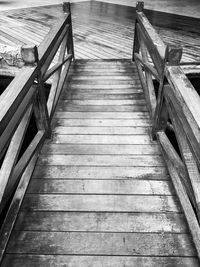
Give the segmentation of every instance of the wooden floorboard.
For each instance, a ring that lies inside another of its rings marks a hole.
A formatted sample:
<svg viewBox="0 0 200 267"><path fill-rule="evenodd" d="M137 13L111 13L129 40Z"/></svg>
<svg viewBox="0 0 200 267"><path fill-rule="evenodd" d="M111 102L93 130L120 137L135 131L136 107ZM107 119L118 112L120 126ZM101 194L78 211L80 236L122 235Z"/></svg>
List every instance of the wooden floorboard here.
<svg viewBox="0 0 200 267"><path fill-rule="evenodd" d="M106 266L129 266L181 266L194 267L198 266L195 250L183 212L170 179L157 142L151 139L151 124L141 87L135 82L138 78L134 63L127 61L101 60L91 61L77 60L73 64L69 79L66 84L52 123L52 135L50 139L46 140L39 157L34 173L27 190L10 239L6 251L2 266L16 267L39 266L69 266L73 267ZM116 71L112 72L111 78L103 73L103 66L112 66L111 71L118 66L124 70L132 68L133 76L120 74ZM80 67L85 70L89 67L95 66L95 75L75 71ZM128 92L115 94L118 91L129 90Z"/></svg>
<svg viewBox="0 0 200 267"><path fill-rule="evenodd" d="M92 212L57 212L57 213L49 211L44 212L42 211L26 212L28 211L21 211L18 218L16 225L16 231L27 231L31 230L38 231L54 231L85 232L83 231L92 232L141 232L158 233L162 231L166 232L177 233L187 233L188 230L183 215L179 213L134 213ZM126 215L126 220L123 219Z"/></svg>
<svg viewBox="0 0 200 267"><path fill-rule="evenodd" d="M65 267L67 262L69 267L84 267L93 266L102 267L100 266L109 267L120 267L122 266L131 267L135 266L140 267L155 267L153 266L161 267L166 266L191 267L191 266L198 267L199 263L197 259L190 257L153 257L131 256L133 257L127 256L120 257L118 256L84 256L52 255L25 255L7 254L4 262L2 266L4 267L9 266L21 267L22 265L34 267L37 266L50 267L48 266L61 267Z"/></svg>
<svg viewBox="0 0 200 267"><path fill-rule="evenodd" d="M195 252L188 234L179 234L163 233L162 235L155 233L156 234L146 233L96 233L82 232L78 233L74 232L47 232L27 231L23 232L15 231L11 237L11 241L6 250L10 253L14 253L48 254L53 255L57 254L64 255L62 254L75 255L79 254L92 255L106 255L137 256L139 253L147 256L153 256L159 252L159 256L195 256ZM54 246L49 246L53 239L54 241Z"/></svg>
<svg viewBox="0 0 200 267"><path fill-rule="evenodd" d="M169 176L165 167L160 167L156 166L146 167L145 166L141 167L136 166L126 167L121 168L121 167L114 166L111 168L108 166L98 167L100 166L67 166L63 165L59 166L48 165L37 165L34 173L33 177L37 179L43 178L48 179L58 178L59 179L101 179L105 180L118 179L136 179L159 180L168 180Z"/></svg>

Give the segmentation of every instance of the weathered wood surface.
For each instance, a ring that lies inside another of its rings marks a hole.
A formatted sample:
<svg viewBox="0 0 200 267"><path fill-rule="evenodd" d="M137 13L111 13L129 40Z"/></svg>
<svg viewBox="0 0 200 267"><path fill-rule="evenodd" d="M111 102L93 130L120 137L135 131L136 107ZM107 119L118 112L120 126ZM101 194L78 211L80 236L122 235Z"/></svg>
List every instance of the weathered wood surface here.
<svg viewBox="0 0 200 267"><path fill-rule="evenodd" d="M198 266L195 249L193 245L183 213L169 177L157 143L150 138L151 123L147 112L140 110L134 100L130 98L129 111L124 100L126 93L120 93L121 98L116 100L116 90L123 90L125 84L131 81L123 79L123 84L119 83L117 89L114 79L110 81L110 85L100 90L104 91L111 90L112 101L119 101L120 105L115 107L111 104L108 109L98 99L103 93L91 88L87 92L87 79L82 79L86 89L80 89L86 101L94 94L93 105L84 105L85 109L80 109L81 103L75 103L68 99L69 93L64 92L54 117L52 138L45 143L25 196L11 237L9 242L2 266L85 266L166 266L170 264L174 266ZM98 67L111 65L117 76L116 61L92 62L75 61L73 77L85 74L76 72L76 66L82 65L87 72L87 65L94 65L98 73ZM79 84L73 79L69 79L65 89L70 91L70 96L79 96ZM125 70L131 61L122 61L121 64ZM101 85L100 75L96 82L96 87ZM133 67L134 76L138 75ZM87 107L92 107L88 112ZM72 86L76 83L76 89ZM134 93L134 85L132 87Z"/></svg>
<svg viewBox="0 0 200 267"><path fill-rule="evenodd" d="M131 267L136 266L140 267L144 267L154 266L161 267L169 265L169 266L188 267L192 266L197 267L199 266L198 260L194 258L186 257L151 257L133 256L135 257L125 256L122 257L118 256L79 256L57 255L22 255L24 254L19 255L7 254L5 258L4 264L1 266L5 267L9 265L12 266L21 267L24 263L28 266L32 267L37 266L49 267L50 266L61 267L65 267L67 262L69 267L82 267L95 266L99 267L103 266L108 267L119 267L124 266Z"/></svg>
<svg viewBox="0 0 200 267"><path fill-rule="evenodd" d="M83 1L85 2L73 3L72 6L73 30L75 42L75 50L76 58L92 59L109 58L131 58L132 50L132 42L134 31L135 8L125 6L106 3L102 3L97 1ZM4 11L0 13L0 43L13 46L31 43L38 45L47 33L49 29L55 22L62 12L61 4L37 8L33 8ZM196 61L200 56L199 43L200 39L199 34L199 19L160 12L150 10L146 10L145 13L162 37L165 42L171 44L180 44L184 49L183 61Z"/></svg>

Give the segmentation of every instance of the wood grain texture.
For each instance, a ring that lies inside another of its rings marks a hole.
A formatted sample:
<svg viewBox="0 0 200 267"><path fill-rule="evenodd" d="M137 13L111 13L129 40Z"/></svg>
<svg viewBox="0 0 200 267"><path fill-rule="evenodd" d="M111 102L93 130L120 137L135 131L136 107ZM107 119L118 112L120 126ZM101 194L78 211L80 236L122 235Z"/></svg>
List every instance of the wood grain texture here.
<svg viewBox="0 0 200 267"><path fill-rule="evenodd" d="M58 109L62 111L71 111L88 112L86 111L95 112L100 112L104 111L109 112L140 112L144 111L147 112L147 108L146 105L137 105L137 102L136 105L126 105L122 106L118 105L115 105L115 103L111 103L114 105L78 105L74 103L72 103L68 101L64 105L60 103L60 106L58 103Z"/></svg>
<svg viewBox="0 0 200 267"><path fill-rule="evenodd" d="M57 119L52 121L52 124L60 125L61 126L65 126L92 127L119 127L117 126L124 127L133 127L147 127L151 125L151 123L149 119L141 119L143 118L137 119L133 119L135 120L129 119L125 119L127 120L121 119L77 119L61 119L57 118Z"/></svg>
<svg viewBox="0 0 200 267"><path fill-rule="evenodd" d="M136 166L132 167L120 167L112 166L112 168L103 166L104 167L98 166L67 166L63 165L61 166L57 166L37 165L34 172L33 177L36 178L44 178L49 179L53 178L66 179L120 179L131 179L164 180L169 179L168 173L165 167L152 166L144 167L146 166L140 167Z"/></svg>
<svg viewBox="0 0 200 267"><path fill-rule="evenodd" d="M127 120L121 119L76 119L61 119L57 118L57 119L52 121L53 126L54 124L62 126L66 126L91 127L133 127L147 127L151 125L151 123L149 119L142 118L138 119L125 119Z"/></svg>
<svg viewBox="0 0 200 267"><path fill-rule="evenodd" d="M7 249L9 253L17 252L18 253L45 254L47 253L52 255L59 254L73 254L98 255L96 254L105 255L136 255L141 254L148 256L156 256L154 255L163 256L179 256L177 255L186 256L195 256L195 251L192 245L190 237L185 234L170 234L166 233L162 234L132 233L97 233L51 232L36 232L38 231L31 232L15 231L11 237L11 241Z"/></svg>
<svg viewBox="0 0 200 267"><path fill-rule="evenodd" d="M119 135L136 135L134 136L148 134L150 131L150 127L137 127L133 126L129 127L123 126L125 127L115 126L112 127L108 126L95 127L91 126L91 127L84 126L78 127L80 126L71 126L73 127L67 126L68 127L62 126L56 126L52 131L52 140L59 140L59 137L61 141L63 139L58 135L106 135L112 135L110 136ZM153 146L156 144L152 144Z"/></svg>
<svg viewBox="0 0 200 267"><path fill-rule="evenodd" d="M59 135L53 135L51 139L52 143L63 143L84 144L142 144L155 144L155 141L152 141L151 137L148 135L136 135L138 134L132 135L97 135L92 135L94 134L86 135L80 135L82 134L72 135L63 134Z"/></svg>
<svg viewBox="0 0 200 267"><path fill-rule="evenodd" d="M44 155L46 156L41 156L38 162L38 164L43 165L55 165L60 166L58 165L73 166L111 166L109 167L116 166L126 167L133 166L165 166L164 162L161 156L147 155L129 155L131 156L123 155L89 155Z"/></svg>
<svg viewBox="0 0 200 267"><path fill-rule="evenodd" d="M146 112L133 112L135 113L129 112L83 112L61 112L57 111L54 116L54 118L68 118L73 119L71 118L82 119L104 119L102 118L109 119L113 119L111 118L120 119L140 119L144 118L147 119L149 118L149 114Z"/></svg>
<svg viewBox="0 0 200 267"><path fill-rule="evenodd" d="M162 231L164 232L179 233L187 233L188 230L183 214L177 213L130 213L96 212L61 212L46 211L45 213L41 211L22 211L19 215L18 220L16 224L16 230L21 231L28 231L32 230L37 231L66 231L81 232L85 231L90 232L145 232L158 233ZM123 219L126 217L126 220Z"/></svg>
<svg viewBox="0 0 200 267"><path fill-rule="evenodd" d="M81 154L88 155L86 154L97 155L103 154L108 155L127 155L129 154L134 155L157 154L161 154L160 148L155 144L156 145L88 145L80 144L82 145L60 144L47 144L49 145L44 145L42 150L41 153L46 154L57 154L68 155L66 154L75 155L79 155Z"/></svg>
<svg viewBox="0 0 200 267"><path fill-rule="evenodd" d="M26 209L30 210L39 211L83 211L122 212L180 212L181 210L179 203L177 198L173 196L169 196L133 195L74 195L42 194L27 194L25 197L24 202L22 206L22 210Z"/></svg>
<svg viewBox="0 0 200 267"><path fill-rule="evenodd" d="M153 266L161 267L169 265L173 266L182 267L198 267L199 263L197 259L192 257L162 257L134 256L130 257L124 256L123 257L117 256L79 256L73 255L75 256L61 255L31 255L25 254L27 255L17 254L7 254L4 260L2 267L12 266L15 267L27 266L33 267L37 266L42 267L47 267L51 266L56 267L65 267L67 262L67 266L72 267L86 267L94 265L94 266L99 267L103 266L108 267L120 267L122 266L131 267L135 266L140 267L155 267Z"/></svg>
<svg viewBox="0 0 200 267"><path fill-rule="evenodd" d="M80 180L62 180L55 179L53 180L41 179L39 184L37 179L32 179L32 180L29 186L28 193L32 194L94 194L117 195L174 195L173 188L170 182L166 181L158 181L132 180L88 180L84 179Z"/></svg>

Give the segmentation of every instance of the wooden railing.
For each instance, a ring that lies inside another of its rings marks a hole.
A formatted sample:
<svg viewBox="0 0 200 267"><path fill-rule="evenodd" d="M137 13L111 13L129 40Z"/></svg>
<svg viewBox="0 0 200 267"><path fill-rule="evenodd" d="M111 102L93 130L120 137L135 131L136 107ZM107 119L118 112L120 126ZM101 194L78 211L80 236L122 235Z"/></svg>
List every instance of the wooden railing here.
<svg viewBox="0 0 200 267"><path fill-rule="evenodd" d="M164 158L166 162L169 172L186 217L197 251L200 259L200 171L200 97L184 73L180 66L180 62L182 54L182 49L178 47L172 47L165 45L146 17L143 11L144 6L143 2L138 2L136 10L135 35L134 39L133 58L136 64L152 120L152 134L153 138L158 140L162 148ZM155 87L155 81L159 86Z"/></svg>
<svg viewBox="0 0 200 267"><path fill-rule="evenodd" d="M0 209L2 210L18 185L17 190L10 207L14 211L8 213L12 214L12 218L7 218L7 225L4 225L3 234L0 243L0 253L2 255L14 220L23 197L24 192L34 168L41 145L47 136L48 138L51 133L51 120L61 91L66 79L71 62L74 57L74 53L72 33L72 27L70 7L69 3L63 3L63 13L62 17L50 31L38 48L33 45L26 46L21 49L26 62L26 66L17 75L0 97L0 155L2 163L0 173ZM21 148L31 120L35 121L37 128L34 136L27 147L22 151ZM48 96L45 93L45 82L51 78L51 87Z"/></svg>

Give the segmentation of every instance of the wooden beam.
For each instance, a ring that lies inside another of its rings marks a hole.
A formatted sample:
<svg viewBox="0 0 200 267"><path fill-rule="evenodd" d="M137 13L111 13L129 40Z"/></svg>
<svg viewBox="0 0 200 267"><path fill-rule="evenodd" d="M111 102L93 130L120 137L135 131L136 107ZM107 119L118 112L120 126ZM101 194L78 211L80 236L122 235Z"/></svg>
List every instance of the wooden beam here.
<svg viewBox="0 0 200 267"><path fill-rule="evenodd" d="M180 151L188 173L188 177L193 191L194 201L195 201L193 204L196 209L198 218L200 221L200 209L199 211L200 205L200 175L197 164L193 155L190 149L187 138L184 132L184 130L177 115L175 110L172 105L168 102L168 109L170 113L170 117L173 123L173 125L175 130L177 142L178 142Z"/></svg>
<svg viewBox="0 0 200 267"><path fill-rule="evenodd" d="M179 117L184 129L185 133L187 133L187 137L194 152L197 162L200 167L200 148L199 150L200 144L200 112L199 108L200 104L200 98L198 94L188 79L183 72L180 67L172 66L167 67L165 72L168 80L172 90L165 91L166 96L168 97L173 104Z"/></svg>
<svg viewBox="0 0 200 267"><path fill-rule="evenodd" d="M1 167L0 174L0 203L1 203L4 193L7 184L9 180L12 175L18 156L20 152L21 147L30 119L30 118L32 111L32 105L31 105L26 112L14 135L15 136L13 136Z"/></svg>
<svg viewBox="0 0 200 267"><path fill-rule="evenodd" d="M195 201L192 188L188 178L188 174L184 164L183 163L180 158L176 151L170 142L168 138L164 132L160 131L161 132L157 132L157 134L158 140L161 146L164 150L166 154L168 159L171 163L173 167L181 179L183 183L188 195L194 204Z"/></svg>
<svg viewBox="0 0 200 267"><path fill-rule="evenodd" d="M137 13L137 21L138 19L137 29L145 43L146 46L152 59L157 70L160 76L161 75L162 75L164 65L164 61L165 57L166 46L161 39L157 33L143 13L141 12L142 13Z"/></svg>
<svg viewBox="0 0 200 267"><path fill-rule="evenodd" d="M161 144L163 150L163 154L170 174L172 181L184 212L192 237L197 251L198 257L200 260L200 229L198 221L191 204L187 194L184 188L180 179L180 176L176 169L173 165L173 163L169 157L170 154L167 147L166 148L165 142L163 139L163 133L158 131L157 136L158 134L158 139Z"/></svg>
<svg viewBox="0 0 200 267"><path fill-rule="evenodd" d="M14 133L26 111L31 104L33 102L36 91L36 89L33 85L29 90L26 96L22 99L21 98L21 102L19 105L15 110L15 112L14 111L14 109L11 109L11 114L14 116L10 116L9 111L5 115L4 122L1 122L0 127L1 131L0 142L0 151L2 151L3 152L8 145ZM1 153L0 157L4 156ZM13 114L12 114L13 112L15 113ZM3 105L2 108L3 110Z"/></svg>
<svg viewBox="0 0 200 267"><path fill-rule="evenodd" d="M68 55L67 55L63 61L64 62L59 62L55 64L52 68L47 71L43 78L42 77L43 82L47 81L55 72L63 66L66 62L72 58L72 55L70 54Z"/></svg>
<svg viewBox="0 0 200 267"><path fill-rule="evenodd" d="M156 105L156 100L155 91L154 87L151 73L145 70L145 74L147 87L147 96L149 100L148 101L150 104L150 114L152 119L153 119L155 111ZM138 34L140 45L140 49L142 56L144 62L148 63L148 54L147 49L145 45L144 41L141 36L139 31Z"/></svg>
<svg viewBox="0 0 200 267"><path fill-rule="evenodd" d="M136 54L135 52L134 57L136 57L138 61L142 64L146 71L150 72L151 74L152 75L153 75L155 79L159 82L160 80L159 73L158 75L156 68L155 70L154 66L149 63L145 62L141 56L137 53Z"/></svg>
<svg viewBox="0 0 200 267"><path fill-rule="evenodd" d="M13 172L11 179L8 182L1 205L0 210L2 211L10 197L14 191L20 180L20 179L29 163L34 156L40 149L42 143L43 143L45 136L45 135L44 131L39 131L36 135L33 140L20 159L14 169Z"/></svg>
<svg viewBox="0 0 200 267"><path fill-rule="evenodd" d="M28 185L34 169L37 159L37 154L35 154L26 168L26 169L20 181L18 186L11 203L5 219L3 224L0 230L0 264L2 263L3 257L10 237L20 208Z"/></svg>

